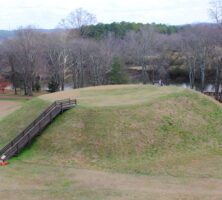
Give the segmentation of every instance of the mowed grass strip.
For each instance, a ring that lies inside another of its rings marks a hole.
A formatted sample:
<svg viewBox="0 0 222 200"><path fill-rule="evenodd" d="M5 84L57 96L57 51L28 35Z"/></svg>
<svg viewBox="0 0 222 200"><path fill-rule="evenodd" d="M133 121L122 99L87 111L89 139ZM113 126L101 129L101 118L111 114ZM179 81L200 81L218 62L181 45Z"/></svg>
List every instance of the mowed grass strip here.
<svg viewBox="0 0 222 200"><path fill-rule="evenodd" d="M114 173L110 173L92 170L77 169L61 166L52 166L41 164L14 162L13 164L2 167L0 175L0 197L4 199L22 200L27 199L34 200L38 199L49 200L115 200L125 199L130 200L145 200L149 199L154 200L176 200L180 199L199 200L207 200L211 199L220 200L222 195L221 186L222 180L211 178L191 178L163 176L152 176L134 175Z"/></svg>
<svg viewBox="0 0 222 200"><path fill-rule="evenodd" d="M25 99L13 98L7 97L9 98L1 98L0 96L0 101L11 101L22 102L23 103L28 101L30 99Z"/></svg>
<svg viewBox="0 0 222 200"><path fill-rule="evenodd" d="M122 106L135 105L142 104L155 101L155 99L161 97L165 96L169 94L176 93L180 92L185 90L183 88L175 87L161 87L149 85L150 86L138 85L115 85L111 86L104 86L92 87L60 92L40 96L41 99L54 101L60 99L69 98L73 99L77 99L80 105L86 107L102 107L109 106L107 107L116 106Z"/></svg>

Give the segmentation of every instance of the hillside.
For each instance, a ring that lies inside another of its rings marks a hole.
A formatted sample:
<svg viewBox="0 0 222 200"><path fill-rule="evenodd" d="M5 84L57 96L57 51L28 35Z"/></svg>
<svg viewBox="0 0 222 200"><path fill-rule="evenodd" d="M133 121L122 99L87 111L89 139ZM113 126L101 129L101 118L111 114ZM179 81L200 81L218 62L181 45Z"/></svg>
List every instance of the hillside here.
<svg viewBox="0 0 222 200"><path fill-rule="evenodd" d="M38 199L47 200L136 200L147 200L147 196L153 200L176 200L180 199L198 200L221 199L222 169L222 108L220 104L208 97L193 91L175 87L165 87L134 85L124 86L106 86L87 88L44 95L26 102L16 111L0 120L0 148L6 143L31 121L54 100L64 98L77 98L79 105L57 117L51 125L28 147L17 157L10 160L10 164L1 168L0 179L0 198L21 200L26 199L34 200Z"/></svg>
<svg viewBox="0 0 222 200"><path fill-rule="evenodd" d="M50 103L51 102L44 101L40 99L36 98L32 100L30 100L26 103L23 103L19 109L9 115L5 116L2 118L0 118L0 148L2 147L9 142L9 140L13 138L38 116Z"/></svg>
<svg viewBox="0 0 222 200"><path fill-rule="evenodd" d="M221 170L222 162L218 161L217 157L221 155L222 150L220 146L222 142L222 110L219 104L201 94L180 88L174 87L140 86L138 85L131 85L127 86L105 86L66 91L42 96L29 102L14 114L23 113L23 118L29 121L42 109L48 105L50 101L63 98L78 98L79 106L71 110L58 117L31 146L24 151L17 159L22 160L28 160L32 162L42 162L50 164L63 165L92 169L104 169L119 172L159 175L171 174L177 176L198 176L206 175L215 177L222 176L216 173ZM20 128L25 125L24 120L9 117L0 122L1 136L6 142L6 137L12 137L18 129L9 128L9 118L10 122ZM200 170L198 166L204 163L210 166ZM219 162L216 166L215 162ZM216 172L214 168L218 168Z"/></svg>

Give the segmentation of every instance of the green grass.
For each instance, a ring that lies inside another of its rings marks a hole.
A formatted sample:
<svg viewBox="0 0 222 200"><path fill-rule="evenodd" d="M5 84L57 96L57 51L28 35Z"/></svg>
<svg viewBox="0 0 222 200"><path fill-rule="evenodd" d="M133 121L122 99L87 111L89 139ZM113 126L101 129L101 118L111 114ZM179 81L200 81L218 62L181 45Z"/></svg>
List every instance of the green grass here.
<svg viewBox="0 0 222 200"><path fill-rule="evenodd" d="M109 200L111 199L116 200L123 199L132 200L136 199L141 200L147 200L147 197L152 200L160 200L158 199L168 200L187 199L196 200L221 199L221 188L222 181L218 179L196 178L178 178L167 176L163 177L151 176L132 175L111 173L106 173L97 171L74 169L69 167L59 166L58 167L40 164L13 162L14 163L1 168L0 196L4 199L22 200L25 199L36 200L34 199L55 200Z"/></svg>
<svg viewBox="0 0 222 200"><path fill-rule="evenodd" d="M22 102L26 102L30 99L24 99L10 98L0 98L0 101L11 101Z"/></svg>
<svg viewBox="0 0 222 200"><path fill-rule="evenodd" d="M20 108L14 112L5 117L0 120L0 149L14 137L18 134L32 121L51 103L40 99L35 98L37 99L30 100L25 103L22 104L21 108Z"/></svg>
<svg viewBox="0 0 222 200"><path fill-rule="evenodd" d="M93 90L92 88L88 89L78 90L78 97L79 106L66 112L55 119L53 123L44 131L43 135L35 140L31 146L24 150L18 159L23 160L28 159L38 161L46 161L50 164L58 164L61 160L65 165L82 168L97 169L128 173L136 173L158 175L173 174L177 176L190 176L189 171L181 172L180 166L184 165L183 160L187 160L187 167L191 164L194 159L198 159L198 155L202 159L207 158L200 155L205 154L214 158L221 154L220 150L222 142L222 109L214 102L197 93L179 88L172 87L134 86L130 86L126 88L116 88ZM40 99L36 99L29 102L21 110L28 120L31 116L41 104L43 109L48 103ZM6 124L12 120L11 116L9 121L1 122L6 132ZM196 170L197 176L202 176L202 171L200 175ZM29 109L31 110L26 115L25 112ZM217 154L212 153L212 150L217 151ZM9 135L13 135L12 130ZM127 103L125 99L129 99ZM6 141L7 137L2 141Z"/></svg>
<svg viewBox="0 0 222 200"><path fill-rule="evenodd" d="M145 200L149 195L150 199L166 200L173 199L191 199L195 200L210 199L220 199L222 194L220 188L222 177L222 109L220 105L205 96L195 92L175 87L134 86L114 87L107 86L69 91L48 95L28 101L18 110L0 121L0 145L5 144L50 104L47 100L53 101L59 98L77 98L79 105L57 117L44 131L42 135L38 137L17 157L10 160L10 164L2 168L0 175L0 194L1 198L18 199L79 199L83 200L122 199L134 199Z"/></svg>

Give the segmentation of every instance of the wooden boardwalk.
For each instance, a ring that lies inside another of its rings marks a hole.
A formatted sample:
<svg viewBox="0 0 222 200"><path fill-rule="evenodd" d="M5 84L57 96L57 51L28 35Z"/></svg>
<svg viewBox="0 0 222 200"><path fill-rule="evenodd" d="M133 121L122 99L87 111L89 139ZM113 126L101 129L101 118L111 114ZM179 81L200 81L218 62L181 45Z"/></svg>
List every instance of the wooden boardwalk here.
<svg viewBox="0 0 222 200"><path fill-rule="evenodd" d="M64 100L56 101L52 104L46 109L31 123L19 134L13 139L4 147L0 150L0 158L2 158L2 160L7 160L15 155L16 155L28 144L37 136L41 134L42 130L57 116L65 111L77 105L77 100L66 99Z"/></svg>
<svg viewBox="0 0 222 200"><path fill-rule="evenodd" d="M216 93L214 92L204 92L204 94L210 96L215 97L216 95ZM218 101L222 103L222 95L220 92L218 95L219 99L215 99Z"/></svg>

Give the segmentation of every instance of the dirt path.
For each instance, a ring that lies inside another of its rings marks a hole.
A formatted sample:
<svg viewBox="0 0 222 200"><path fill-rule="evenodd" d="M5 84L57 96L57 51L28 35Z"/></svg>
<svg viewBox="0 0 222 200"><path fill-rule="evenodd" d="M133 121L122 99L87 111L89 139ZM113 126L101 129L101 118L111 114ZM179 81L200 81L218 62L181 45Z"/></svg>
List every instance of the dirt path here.
<svg viewBox="0 0 222 200"><path fill-rule="evenodd" d="M27 99L28 100L34 98L32 97L23 96L9 95L0 95L0 99Z"/></svg>
<svg viewBox="0 0 222 200"><path fill-rule="evenodd" d="M21 103L22 102L8 101L2 101L1 99L0 104L0 119L5 116L11 113L16 110L16 109L20 107Z"/></svg>

